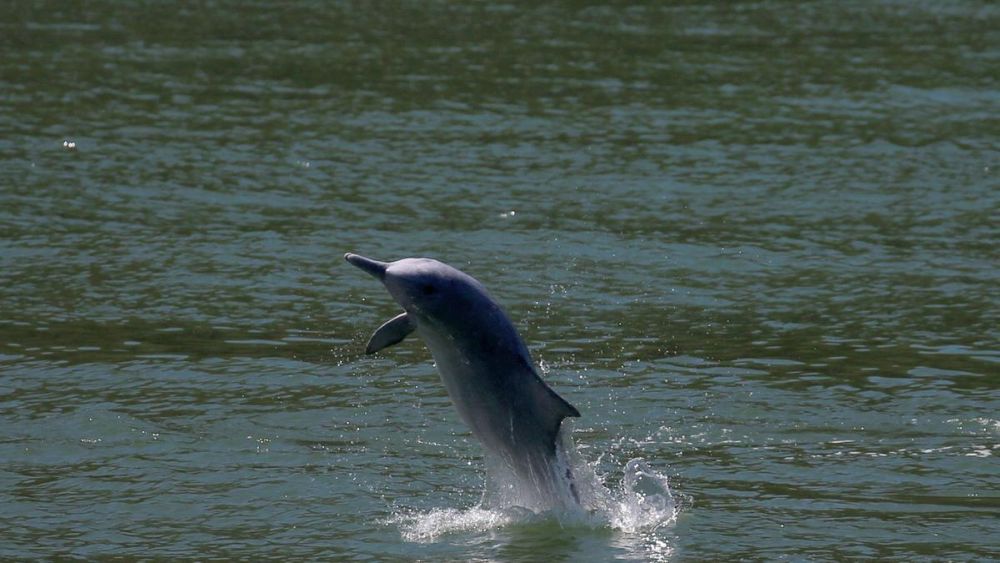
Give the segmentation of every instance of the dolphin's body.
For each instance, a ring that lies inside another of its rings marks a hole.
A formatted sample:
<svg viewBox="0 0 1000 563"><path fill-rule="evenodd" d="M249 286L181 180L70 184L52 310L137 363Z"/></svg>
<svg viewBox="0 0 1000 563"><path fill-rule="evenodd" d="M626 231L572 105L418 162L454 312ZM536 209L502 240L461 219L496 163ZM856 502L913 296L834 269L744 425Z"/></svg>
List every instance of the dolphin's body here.
<svg viewBox="0 0 1000 563"><path fill-rule="evenodd" d="M529 494L541 505L551 507L579 501L558 437L562 418L580 416L579 412L544 383L537 373L527 348L501 307L478 281L457 269L432 259L412 258L386 263L347 253L344 259L380 280L404 311L378 328L367 345L366 353L370 354L397 343L415 330L431 352L442 380L461 418L488 451L498 457L516 475L521 487L530 487Z"/></svg>

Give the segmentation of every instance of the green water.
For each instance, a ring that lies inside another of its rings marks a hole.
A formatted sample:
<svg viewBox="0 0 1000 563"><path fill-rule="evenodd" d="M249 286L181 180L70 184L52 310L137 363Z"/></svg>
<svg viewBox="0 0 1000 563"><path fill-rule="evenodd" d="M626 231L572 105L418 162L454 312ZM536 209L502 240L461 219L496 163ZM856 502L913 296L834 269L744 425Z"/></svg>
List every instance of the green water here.
<svg viewBox="0 0 1000 563"><path fill-rule="evenodd" d="M8 2L0 19L0 558L95 557L556 561L774 559L1000 559L1000 302L1000 8L990 1L702 2L619 4L297 2ZM506 306L551 385L583 413L572 428L579 452L610 491L618 490L627 461L637 458L670 483L677 518L647 520L623 501L634 527L599 515L583 521L476 511L486 478L479 446L458 420L424 348L415 338L372 358L361 355L368 334L398 310L381 287L340 259L345 250L383 259L431 255L474 274Z"/></svg>

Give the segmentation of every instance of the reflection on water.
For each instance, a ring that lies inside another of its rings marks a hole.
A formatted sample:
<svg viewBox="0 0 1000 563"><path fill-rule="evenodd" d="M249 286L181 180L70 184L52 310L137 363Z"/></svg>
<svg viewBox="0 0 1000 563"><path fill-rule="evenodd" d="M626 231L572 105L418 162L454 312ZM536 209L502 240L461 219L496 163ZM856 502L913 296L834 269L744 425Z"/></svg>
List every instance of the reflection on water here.
<svg viewBox="0 0 1000 563"><path fill-rule="evenodd" d="M992 3L641 3L628 6L422 3L418 5L255 1L202 3L21 2L0 23L0 485L0 557L108 556L376 559L574 558L613 559L822 558L989 559L997 509L998 315L995 40L998 11ZM675 523L629 530L606 523L576 527L532 519L455 528L431 541L412 542L409 518L476 522L485 469L418 342L400 345L390 357L362 358L367 333L395 309L338 259L348 249L385 258L433 255L474 274L504 303L554 387L583 413L573 432L581 456L613 491L630 461L639 457L685 501Z"/></svg>

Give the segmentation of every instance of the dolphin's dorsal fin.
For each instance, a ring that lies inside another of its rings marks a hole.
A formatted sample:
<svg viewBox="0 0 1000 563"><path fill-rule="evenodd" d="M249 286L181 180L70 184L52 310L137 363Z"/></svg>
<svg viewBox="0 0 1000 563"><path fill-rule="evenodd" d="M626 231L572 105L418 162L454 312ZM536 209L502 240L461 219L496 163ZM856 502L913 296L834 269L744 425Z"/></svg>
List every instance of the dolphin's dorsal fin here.
<svg viewBox="0 0 1000 563"><path fill-rule="evenodd" d="M579 411L554 391L536 374L536 385L533 385L536 404L547 433L552 441L553 447L562 421L565 417L581 417Z"/></svg>
<svg viewBox="0 0 1000 563"><path fill-rule="evenodd" d="M559 395L547 385L545 385L546 390L547 390L556 406L555 410L560 417L560 418L571 417L580 417L581 415L578 410Z"/></svg>
<svg viewBox="0 0 1000 563"><path fill-rule="evenodd" d="M398 343L415 330L416 326L408 314L404 312L381 325L372 335L366 347L365 354L372 354L380 350Z"/></svg>

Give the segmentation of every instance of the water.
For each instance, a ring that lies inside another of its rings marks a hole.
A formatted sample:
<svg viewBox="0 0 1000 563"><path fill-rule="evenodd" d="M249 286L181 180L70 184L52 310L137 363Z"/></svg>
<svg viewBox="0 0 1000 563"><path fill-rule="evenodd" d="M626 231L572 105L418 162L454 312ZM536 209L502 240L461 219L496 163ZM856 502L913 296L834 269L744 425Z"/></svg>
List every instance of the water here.
<svg viewBox="0 0 1000 563"><path fill-rule="evenodd" d="M312 558L395 560L991 559L1000 557L1000 326L997 74L1000 10L991 2L699 2L602 6L573 1L550 6L476 3L333 3L299 2L14 2L0 19L0 557ZM578 517L478 509L487 481L479 447L458 421L423 347L414 339L370 359L360 354L371 331L397 311L383 290L340 258L347 250L386 260L422 254L448 261L480 278L506 306L552 386L584 414L571 428L581 463L607 492L605 509Z"/></svg>

